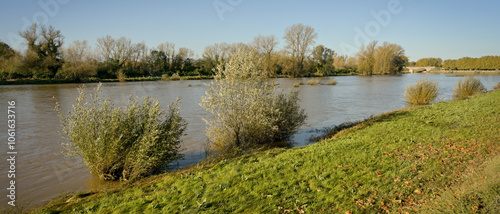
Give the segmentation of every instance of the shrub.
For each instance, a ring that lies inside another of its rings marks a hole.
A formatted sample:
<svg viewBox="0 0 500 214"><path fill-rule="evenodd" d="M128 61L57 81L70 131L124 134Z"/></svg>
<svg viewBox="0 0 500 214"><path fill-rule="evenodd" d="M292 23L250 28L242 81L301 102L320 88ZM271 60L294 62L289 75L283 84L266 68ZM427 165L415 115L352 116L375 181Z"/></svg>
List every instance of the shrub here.
<svg viewBox="0 0 500 214"><path fill-rule="evenodd" d="M275 87L267 81L268 73L259 69L259 59L255 52L245 53L239 50L238 53L231 55L228 61L220 64L217 68L214 81L208 84L209 88L199 104L213 116L204 120L208 123L207 134L209 145L209 149L225 153L237 154L249 148L277 141L284 140L296 132L298 127L304 123L306 116L303 110L298 106L298 92L284 93L275 91Z"/></svg>
<svg viewBox="0 0 500 214"><path fill-rule="evenodd" d="M161 79L163 81L168 81L169 79L169 75L167 74L162 74Z"/></svg>
<svg viewBox="0 0 500 214"><path fill-rule="evenodd" d="M292 86L296 88L300 86L302 84L298 83L296 83Z"/></svg>
<svg viewBox="0 0 500 214"><path fill-rule="evenodd" d="M331 80L330 81L325 84L327 85L336 85L337 84L337 80L335 79Z"/></svg>
<svg viewBox="0 0 500 214"><path fill-rule="evenodd" d="M420 80L414 84L407 87L406 87L405 91L405 95L404 95L407 102L413 105L425 105L430 103L434 101L437 97L439 92L438 83L436 80L432 81L425 78Z"/></svg>
<svg viewBox="0 0 500 214"><path fill-rule="evenodd" d="M472 76L467 76L461 81L459 80L453 91L454 91L453 98L456 100L461 100L466 99L472 96L474 96L478 94L486 92L486 89L479 79L476 78Z"/></svg>
<svg viewBox="0 0 500 214"><path fill-rule="evenodd" d="M172 74L172 76L170 78L170 80L180 80L181 79L178 73L176 73Z"/></svg>
<svg viewBox="0 0 500 214"><path fill-rule="evenodd" d="M104 180L133 179L149 175L167 169L167 164L182 157L179 152L180 146L180 138L185 129L186 124L179 114L178 104L180 99L170 105L167 113L161 109L158 101L147 97L141 102L136 98L130 97L128 103L116 107L109 98L105 99L100 96L100 84L93 95L85 93L84 87L79 89L79 95L73 108L66 117L63 116L57 102L56 108L60 117L65 137L69 142L66 146L70 154L80 156L93 174Z"/></svg>
<svg viewBox="0 0 500 214"><path fill-rule="evenodd" d="M310 80L306 83L309 85L316 85L320 83L320 80L318 79L314 79Z"/></svg>

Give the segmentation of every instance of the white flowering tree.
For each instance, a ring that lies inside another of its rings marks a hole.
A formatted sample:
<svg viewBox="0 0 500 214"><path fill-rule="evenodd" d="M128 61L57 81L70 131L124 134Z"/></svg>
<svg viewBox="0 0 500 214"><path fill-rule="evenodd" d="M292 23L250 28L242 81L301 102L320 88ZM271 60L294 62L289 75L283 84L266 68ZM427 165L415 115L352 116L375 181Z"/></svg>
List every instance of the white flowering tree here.
<svg viewBox="0 0 500 214"><path fill-rule="evenodd" d="M306 116L303 110L298 106L298 92L291 92L287 94L277 92L272 84L268 80L268 73L261 69L259 57L253 52L245 52L240 50L235 54L231 55L225 63L220 63L217 67L214 81L208 84L209 88L200 105L206 110L211 113L211 117L204 119L208 125L207 134L211 150L239 152L240 150L272 142L284 140L292 135L305 122Z"/></svg>

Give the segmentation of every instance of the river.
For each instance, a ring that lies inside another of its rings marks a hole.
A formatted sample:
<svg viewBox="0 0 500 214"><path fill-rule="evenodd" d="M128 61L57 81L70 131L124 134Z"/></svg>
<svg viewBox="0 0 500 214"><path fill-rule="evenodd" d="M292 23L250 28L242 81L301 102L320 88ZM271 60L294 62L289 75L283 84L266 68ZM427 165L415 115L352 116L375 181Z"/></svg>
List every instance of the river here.
<svg viewBox="0 0 500 214"><path fill-rule="evenodd" d="M107 185L92 176L79 158L70 159L64 156L61 143L65 143L59 133L61 129L58 116L54 110L56 99L60 102L63 113L67 113L72 108L78 93L77 89L82 84L55 84L53 85L24 85L0 86L0 98L1 119L0 138L3 142L0 147L0 173L0 196L0 207L7 206L7 196L9 163L7 161L7 115L8 101L14 100L16 104L16 135L17 139L16 174L16 193L18 205L35 206L62 193L100 188ZM425 77L438 81L440 88L440 100L450 100L456 83L462 76L439 74L405 74L398 76L343 76L335 77L338 81L337 85L321 85L311 86L307 85L308 78L292 78L276 79L279 88L285 90L299 90L300 105L308 115L307 125L303 126L291 140L295 146L302 146L307 144L310 137L318 134L318 130L351 121L361 120L373 115L406 107L403 95L406 86ZM206 157L204 151L206 139L204 131L206 126L202 119L208 116L199 105L201 96L205 95L206 84L212 80L186 80L188 81L103 83L102 96L110 97L117 103L127 101L130 94L139 97L155 97L164 108L178 97L182 98L180 106L182 116L188 123L182 145L185 156L175 167L183 167L197 162ZM479 77L488 90L492 90L493 85L500 81L500 75L481 75ZM85 84L88 91L96 89L97 83ZM306 84L298 88L292 86L301 81ZM322 78L323 84L334 77Z"/></svg>

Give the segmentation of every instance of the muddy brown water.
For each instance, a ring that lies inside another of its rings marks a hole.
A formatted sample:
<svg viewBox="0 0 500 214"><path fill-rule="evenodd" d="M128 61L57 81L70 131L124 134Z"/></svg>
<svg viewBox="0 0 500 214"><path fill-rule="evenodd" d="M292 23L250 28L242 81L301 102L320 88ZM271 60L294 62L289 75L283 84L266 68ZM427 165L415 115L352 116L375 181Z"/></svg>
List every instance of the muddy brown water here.
<svg viewBox="0 0 500 214"><path fill-rule="evenodd" d="M64 157L59 118L54 110L55 102L54 97L60 101L63 112L69 112L78 94L77 88L82 84L57 84L55 85L28 85L0 86L0 138L3 142L0 146L0 207L9 206L7 198L10 178L8 178L9 164L7 160L7 115L8 101L14 100L16 104L16 151L16 204L31 207L35 206L63 193L104 188L111 184L100 181L91 175L80 159L73 159ZM361 120L373 115L405 107L406 103L403 97L405 87L424 77L438 81L441 89L440 99L445 100L451 99L453 88L461 76L438 74L407 74L399 76L337 76L338 84L333 86L325 85L310 86L305 83L311 78L300 78L276 79L278 87L285 90L299 90L300 104L308 116L307 125L300 128L299 132L290 139L295 146L308 145L308 139L312 136L320 134L318 130L345 122ZM113 99L116 103L127 101L130 94L140 97L150 96L157 98L164 109L178 97L183 97L180 105L181 116L187 120L188 124L182 144L184 158L172 167L182 167L196 163L205 158L205 145L206 139L204 131L206 126L202 119L208 115L199 105L201 96L205 95L206 85L212 80L188 80L190 81L103 83L102 95ZM481 81L490 90L500 79L500 75L480 75ZM85 84L88 91L95 89L96 83ZM297 88L292 86L301 81L305 84ZM323 84L333 77L321 79Z"/></svg>

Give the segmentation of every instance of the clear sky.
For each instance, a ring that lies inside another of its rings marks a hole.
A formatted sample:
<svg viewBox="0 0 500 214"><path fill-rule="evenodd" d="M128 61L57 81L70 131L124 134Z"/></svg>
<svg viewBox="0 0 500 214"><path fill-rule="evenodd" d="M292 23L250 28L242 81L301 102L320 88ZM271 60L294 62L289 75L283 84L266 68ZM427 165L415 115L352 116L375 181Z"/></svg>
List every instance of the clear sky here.
<svg viewBox="0 0 500 214"><path fill-rule="evenodd" d="M75 40L87 40L94 46L98 37L109 35L116 38L124 36L135 42L145 42L150 47L154 47L163 42L173 42L177 48L184 47L193 49L199 58L205 47L216 43L251 42L256 35L275 35L280 41L280 48L284 45L283 35L286 28L299 22L313 27L319 35L316 44L325 45L340 54L353 54L361 43L367 43L372 40L385 41L401 45L406 51L406 55L413 61L426 57L440 57L444 59L455 59L466 56L477 57L488 55L500 55L500 0L469 1L457 0L328 0L323 1L269 0L190 0L176 1L154 0L145 1L117 0L100 1L94 0L1 0L0 6L0 40L19 50L26 49L22 39L17 34L34 21L54 26L65 36L65 43L68 44Z"/></svg>

